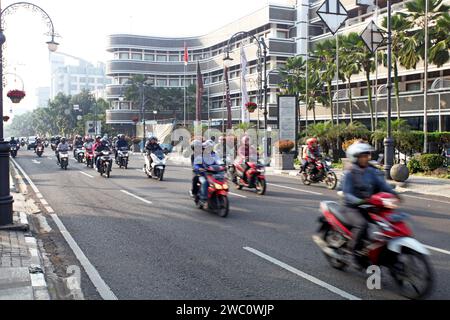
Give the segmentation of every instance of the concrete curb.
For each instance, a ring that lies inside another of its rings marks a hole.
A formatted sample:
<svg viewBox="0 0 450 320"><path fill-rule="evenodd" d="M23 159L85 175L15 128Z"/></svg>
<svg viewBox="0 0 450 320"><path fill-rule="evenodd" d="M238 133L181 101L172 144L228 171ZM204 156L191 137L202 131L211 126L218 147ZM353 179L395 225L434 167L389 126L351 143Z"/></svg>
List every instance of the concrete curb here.
<svg viewBox="0 0 450 320"><path fill-rule="evenodd" d="M29 264L28 269L31 282L31 286L33 291L33 300L51 300L42 264L42 258L38 246L36 238L32 236L31 232L27 232L24 236L28 249L31 258ZM26 194L26 185L14 165L12 167L15 172L15 176L17 180L13 180L13 179L10 173L10 184L13 191L14 189L19 193ZM19 223L29 225L28 216L25 212L19 212ZM14 200L18 202L23 200ZM22 189L25 193L21 193ZM17 181L15 184L14 181Z"/></svg>

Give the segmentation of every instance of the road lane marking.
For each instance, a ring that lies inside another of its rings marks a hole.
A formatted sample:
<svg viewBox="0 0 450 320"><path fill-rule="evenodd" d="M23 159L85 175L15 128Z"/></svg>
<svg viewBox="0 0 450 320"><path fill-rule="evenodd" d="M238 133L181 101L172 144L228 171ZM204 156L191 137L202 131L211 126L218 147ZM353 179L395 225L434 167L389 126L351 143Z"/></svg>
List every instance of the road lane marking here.
<svg viewBox="0 0 450 320"><path fill-rule="evenodd" d="M429 199L421 197L413 196L411 195L401 194L401 196L405 197L418 199L421 200L431 201L438 202L446 204L450 204L450 202L446 201L431 199Z"/></svg>
<svg viewBox="0 0 450 320"><path fill-rule="evenodd" d="M119 300L115 295L110 288L101 277L98 272L85 255L57 215L56 215L51 207L47 205L45 208L50 215L57 226L59 230L81 264L89 278L96 288L103 300ZM40 193L36 186L23 169L16 161L12 159L12 161L16 167L21 173L28 182L31 187L36 194Z"/></svg>
<svg viewBox="0 0 450 320"><path fill-rule="evenodd" d="M362 300L362 299L348 293L321 280L316 278L301 271L284 263L261 252L255 249L248 247L244 247L243 249L252 253L288 271L297 275L306 280L311 282L336 294L346 299L351 300Z"/></svg>
<svg viewBox="0 0 450 320"><path fill-rule="evenodd" d="M79 171L80 173L90 178L94 178L94 177L82 171Z"/></svg>
<svg viewBox="0 0 450 320"><path fill-rule="evenodd" d="M238 194L230 192L228 193L231 195L236 196L242 198L246 198L246 199L249 197Z"/></svg>
<svg viewBox="0 0 450 320"><path fill-rule="evenodd" d="M450 251L445 250L430 246L426 245L424 245L426 248L437 252L445 254L450 255Z"/></svg>
<svg viewBox="0 0 450 320"><path fill-rule="evenodd" d="M33 163L36 164L40 164L42 163L36 160L32 160Z"/></svg>
<svg viewBox="0 0 450 320"><path fill-rule="evenodd" d="M125 190L121 190L121 192L141 201L148 204L153 204L152 202L140 197L133 194Z"/></svg>
<svg viewBox="0 0 450 320"><path fill-rule="evenodd" d="M269 186L273 186L275 187L287 189L291 190L298 191L315 195L319 195L321 196L325 195L323 193L319 193L311 191L300 189L285 186L269 183L268 184Z"/></svg>

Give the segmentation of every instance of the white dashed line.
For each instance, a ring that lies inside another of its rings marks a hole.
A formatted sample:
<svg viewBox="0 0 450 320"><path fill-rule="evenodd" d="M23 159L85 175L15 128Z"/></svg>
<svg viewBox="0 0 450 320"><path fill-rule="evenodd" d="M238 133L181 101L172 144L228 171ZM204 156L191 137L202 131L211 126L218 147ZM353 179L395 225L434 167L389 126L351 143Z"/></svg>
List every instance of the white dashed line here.
<svg viewBox="0 0 450 320"><path fill-rule="evenodd" d="M82 171L79 171L80 173L90 178L95 178L93 176L86 173Z"/></svg>
<svg viewBox="0 0 450 320"><path fill-rule="evenodd" d="M238 194L230 192L229 193L230 195L242 198L246 198L246 199L249 197L245 196Z"/></svg>
<svg viewBox="0 0 450 320"><path fill-rule="evenodd" d="M324 195L323 193L319 193L311 191L301 189L293 188L285 186L269 183L268 184L269 186L273 186L275 187L282 188L290 190L302 192L311 194L316 195Z"/></svg>
<svg viewBox="0 0 450 320"><path fill-rule="evenodd" d="M426 248L437 252L445 254L450 255L450 251L445 250L430 246L426 245L425 246Z"/></svg>
<svg viewBox="0 0 450 320"><path fill-rule="evenodd" d="M153 204L152 202L145 199L141 197L135 195L125 190L121 190L121 192L141 201L148 204Z"/></svg>
<svg viewBox="0 0 450 320"><path fill-rule="evenodd" d="M446 201L432 199L428 198L428 199L426 198L414 196L411 195L401 194L401 196L405 197L418 199L421 200L431 201L438 202L446 204L450 204L450 202Z"/></svg>

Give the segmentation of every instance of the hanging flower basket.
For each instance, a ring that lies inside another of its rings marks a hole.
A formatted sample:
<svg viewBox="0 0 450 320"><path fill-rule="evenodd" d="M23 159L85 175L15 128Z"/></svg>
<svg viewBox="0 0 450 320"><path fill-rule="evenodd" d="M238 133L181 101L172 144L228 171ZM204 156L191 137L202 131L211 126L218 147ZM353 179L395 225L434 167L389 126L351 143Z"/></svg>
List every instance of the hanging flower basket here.
<svg viewBox="0 0 450 320"><path fill-rule="evenodd" d="M257 104L253 102L250 102L246 104L245 107L247 108L248 112L253 113L257 108Z"/></svg>
<svg viewBox="0 0 450 320"><path fill-rule="evenodd" d="M20 103L22 99L26 96L25 92L21 90L10 90L7 95L11 100L14 104L16 104Z"/></svg>
<svg viewBox="0 0 450 320"><path fill-rule="evenodd" d="M4 122L8 122L10 118L9 116L3 116L3 120Z"/></svg>
<svg viewBox="0 0 450 320"><path fill-rule="evenodd" d="M137 117L133 117L132 120L135 124L139 121L139 118Z"/></svg>

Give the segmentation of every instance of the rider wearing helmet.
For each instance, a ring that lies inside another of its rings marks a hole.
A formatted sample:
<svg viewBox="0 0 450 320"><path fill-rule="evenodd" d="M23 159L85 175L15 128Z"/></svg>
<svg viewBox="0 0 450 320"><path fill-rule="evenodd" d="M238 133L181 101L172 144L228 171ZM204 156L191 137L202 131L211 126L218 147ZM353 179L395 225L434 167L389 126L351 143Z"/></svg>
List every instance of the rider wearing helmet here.
<svg viewBox="0 0 450 320"><path fill-rule="evenodd" d="M60 157L59 153L62 152L68 152L69 150L69 146L65 137L63 137L60 139L60 143L57 146L56 151L56 155L58 163L59 165L60 163Z"/></svg>
<svg viewBox="0 0 450 320"><path fill-rule="evenodd" d="M124 134L120 134L117 136L117 140L114 142L115 156L116 161L117 161L118 153L119 150L124 149L128 150L129 148L128 142L125 140L125 136Z"/></svg>
<svg viewBox="0 0 450 320"><path fill-rule="evenodd" d="M204 174L204 170L209 166L219 164L221 161L214 151L215 144L212 140L208 140L202 145L203 149L203 155L196 155L194 162L194 174L192 186L192 190L190 192L191 197L197 196L198 192L198 187L199 181L201 185L200 200L202 201L206 201L208 196L208 188L209 184Z"/></svg>
<svg viewBox="0 0 450 320"><path fill-rule="evenodd" d="M106 138L102 138L104 139L100 139L100 142L95 144L94 148L95 156L95 161L97 169L99 172L100 153L103 151L111 151L110 148L108 141ZM100 138L99 136L96 138Z"/></svg>
<svg viewBox="0 0 450 320"><path fill-rule="evenodd" d="M145 149L147 156L149 156L150 164L151 166L152 162L152 158L150 156L150 154L154 153L158 151L162 151L162 149L159 144L158 141L158 139L154 136L153 136L146 142Z"/></svg>
<svg viewBox="0 0 450 320"><path fill-rule="evenodd" d="M375 168L369 165L371 154L374 150L368 143L362 142L356 142L347 149L347 156L352 163L348 170L346 170L343 179L342 185L344 196L344 201L346 208L346 215L352 227L353 238L350 244L357 264L361 263L363 241L367 231L369 221L371 221L368 211L360 207L360 206L366 203L371 196L377 193L382 192L390 193L396 195L392 187L388 185L384 179L380 177Z"/></svg>
<svg viewBox="0 0 450 320"><path fill-rule="evenodd" d="M251 140L250 136L246 135L244 135L241 140L241 144L237 151L238 157L237 155L236 163L242 167L244 171L243 172L243 177L245 181L247 177L247 172L250 168L250 167L247 162L257 162L257 151L255 147L251 144Z"/></svg>
<svg viewBox="0 0 450 320"><path fill-rule="evenodd" d="M313 170L314 174L316 170L316 162L320 157L320 151L318 141L316 138L311 138L307 140L307 147L304 149L303 154L303 159L302 172L306 173L306 170L309 165L312 164L314 165L314 172Z"/></svg>

